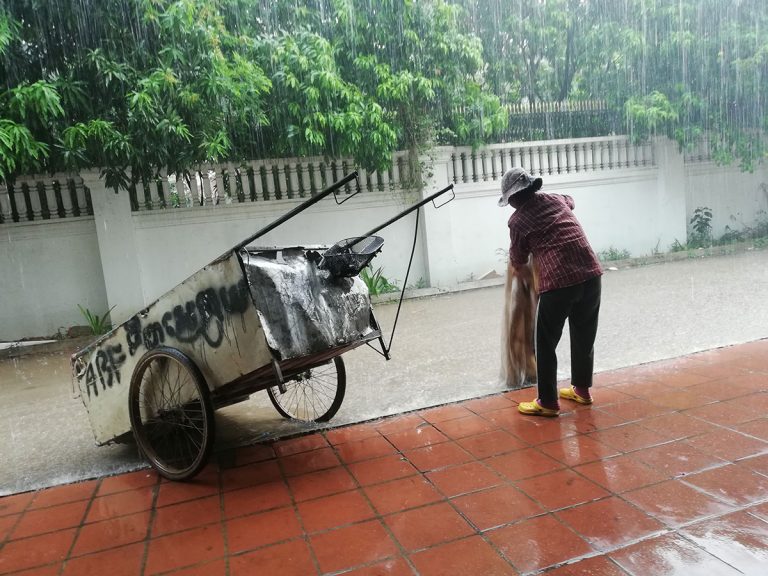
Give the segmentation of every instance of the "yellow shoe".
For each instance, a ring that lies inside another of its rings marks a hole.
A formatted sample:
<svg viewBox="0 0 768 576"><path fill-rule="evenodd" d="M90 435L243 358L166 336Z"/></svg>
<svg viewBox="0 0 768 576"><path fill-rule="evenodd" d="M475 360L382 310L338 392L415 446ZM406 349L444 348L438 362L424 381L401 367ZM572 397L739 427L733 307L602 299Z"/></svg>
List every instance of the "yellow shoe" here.
<svg viewBox="0 0 768 576"><path fill-rule="evenodd" d="M576 393L573 387L567 388L561 388L559 391L559 397L565 399L577 402L578 403L586 405L592 404L593 402L592 398L585 398L581 396Z"/></svg>
<svg viewBox="0 0 768 576"><path fill-rule="evenodd" d="M520 413L528 415L532 415L550 417L557 417L559 414L559 410L551 409L542 407L536 399L530 402L522 402L517 406Z"/></svg>

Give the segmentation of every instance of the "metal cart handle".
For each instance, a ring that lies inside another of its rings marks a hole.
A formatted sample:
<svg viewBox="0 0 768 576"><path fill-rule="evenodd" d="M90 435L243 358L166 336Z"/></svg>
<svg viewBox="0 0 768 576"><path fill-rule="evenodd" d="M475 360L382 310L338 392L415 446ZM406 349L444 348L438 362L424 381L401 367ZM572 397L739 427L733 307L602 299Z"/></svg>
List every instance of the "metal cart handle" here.
<svg viewBox="0 0 768 576"><path fill-rule="evenodd" d="M403 288L401 292L388 346L385 344L382 332L372 313L371 315L372 323L375 329L379 331L379 335L378 340L381 347L381 351L379 351L368 342L368 346L383 356L387 360L391 359L390 353L395 332L399 316L405 293L406 287L412 264L418 236L419 214L417 211L415 223L414 238ZM433 194L400 213L381 225L363 235L362 238L374 235L377 232L431 201L436 208L440 208L455 198L454 185L451 184L446 187ZM451 198L438 205L434 203L434 199L451 190Z"/></svg>
<svg viewBox="0 0 768 576"><path fill-rule="evenodd" d="M258 238L266 234L301 212L305 210L321 200L330 194L335 192L340 188L346 185L353 180L357 180L358 176L358 172L354 171L311 198L302 203L281 217L274 221L234 247L234 250L240 250ZM340 203L337 200L337 204L343 203L346 199Z"/></svg>

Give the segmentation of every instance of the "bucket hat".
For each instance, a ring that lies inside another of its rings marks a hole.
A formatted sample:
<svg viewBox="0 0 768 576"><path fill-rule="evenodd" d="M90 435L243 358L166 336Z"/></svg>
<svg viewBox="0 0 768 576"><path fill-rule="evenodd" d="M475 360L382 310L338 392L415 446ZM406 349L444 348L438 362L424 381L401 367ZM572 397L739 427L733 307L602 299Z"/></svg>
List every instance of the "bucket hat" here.
<svg viewBox="0 0 768 576"><path fill-rule="evenodd" d="M501 182L501 197L498 202L498 206L503 207L509 205L509 198L516 193L531 189L535 191L540 189L543 182L541 177L534 177L523 168L517 167L504 172Z"/></svg>

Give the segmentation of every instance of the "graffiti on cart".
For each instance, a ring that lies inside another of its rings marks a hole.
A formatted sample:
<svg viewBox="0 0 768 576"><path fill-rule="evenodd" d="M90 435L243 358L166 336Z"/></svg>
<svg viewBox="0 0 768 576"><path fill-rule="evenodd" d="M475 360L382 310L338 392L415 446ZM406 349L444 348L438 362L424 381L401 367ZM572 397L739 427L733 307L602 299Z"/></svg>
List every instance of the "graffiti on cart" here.
<svg viewBox="0 0 768 576"><path fill-rule="evenodd" d="M120 344L105 346L99 349L88 366L86 373L86 388L89 399L92 395L98 396L100 384L102 391L121 383L120 371L127 358L126 353L132 357L141 352L147 351L174 340L188 344L196 344L201 343L215 349L220 347L227 334L227 323L235 315L241 315L247 310L250 303L250 294L245 278L235 284L218 288L209 287L197 293L193 299L179 304L162 314L160 321L142 322L142 313L135 315L124 324L127 350Z"/></svg>
<svg viewBox="0 0 768 576"><path fill-rule="evenodd" d="M213 349L221 347L225 334L225 322L228 316L245 312L248 307L250 295L244 279L230 287L208 288L197 293L194 299L175 306L172 310L164 313L161 320L143 325L138 314L125 323L125 327L130 356L134 356L142 348L150 350L172 339L186 343L195 343L202 340Z"/></svg>
<svg viewBox="0 0 768 576"><path fill-rule="evenodd" d="M98 350L93 361L88 365L86 373L86 388L89 399L93 390L93 396L98 396L99 391L97 383L101 383L102 389L111 388L115 383L120 384L120 368L125 363L126 357L123 351L121 344L104 346Z"/></svg>

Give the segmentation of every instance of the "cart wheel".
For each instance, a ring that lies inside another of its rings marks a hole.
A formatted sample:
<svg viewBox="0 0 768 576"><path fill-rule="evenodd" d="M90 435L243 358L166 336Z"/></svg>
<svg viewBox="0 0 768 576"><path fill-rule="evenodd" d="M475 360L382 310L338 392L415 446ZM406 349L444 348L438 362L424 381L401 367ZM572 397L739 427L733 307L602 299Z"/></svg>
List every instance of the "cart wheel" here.
<svg viewBox="0 0 768 576"><path fill-rule="evenodd" d="M339 356L334 358L332 362L301 372L284 383L285 393L281 393L278 386L271 386L267 390L270 399L275 408L283 417L306 421L324 422L329 420L336 414L342 403L345 394L346 384L346 374L343 359Z"/></svg>
<svg viewBox="0 0 768 576"><path fill-rule="evenodd" d="M140 448L161 475L172 480L186 480L197 474L207 462L213 446L214 432L214 415L209 392L205 380L197 366L182 352L168 347L158 347L146 353L139 361L132 375L129 393L129 415L134 436Z"/></svg>

